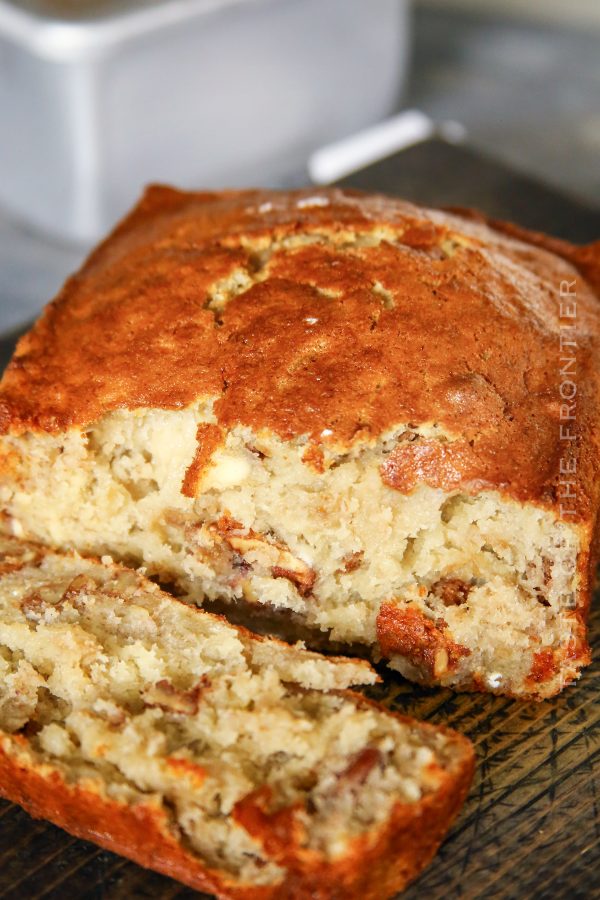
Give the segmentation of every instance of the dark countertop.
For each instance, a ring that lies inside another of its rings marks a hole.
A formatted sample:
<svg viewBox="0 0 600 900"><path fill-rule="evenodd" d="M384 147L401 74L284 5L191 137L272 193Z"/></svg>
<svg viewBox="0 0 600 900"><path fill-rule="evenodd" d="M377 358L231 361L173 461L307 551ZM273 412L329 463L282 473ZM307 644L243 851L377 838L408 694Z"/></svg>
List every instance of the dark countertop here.
<svg viewBox="0 0 600 900"><path fill-rule="evenodd" d="M600 32L497 18L488 13L457 12L423 2L415 7L413 66L404 105L423 110L435 120L456 119L466 127L470 143L509 164L565 190L578 194L589 202L600 205Z"/></svg>

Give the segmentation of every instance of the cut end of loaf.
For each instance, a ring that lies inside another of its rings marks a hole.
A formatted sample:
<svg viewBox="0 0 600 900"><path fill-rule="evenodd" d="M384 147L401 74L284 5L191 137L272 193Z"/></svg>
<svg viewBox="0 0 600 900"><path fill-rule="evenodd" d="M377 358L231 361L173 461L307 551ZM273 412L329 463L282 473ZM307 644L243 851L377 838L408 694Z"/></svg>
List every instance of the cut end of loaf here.
<svg viewBox="0 0 600 900"><path fill-rule="evenodd" d="M302 635L325 636L335 646L362 646L377 659L383 657L407 677L426 683L536 698L549 697L577 677L588 656L584 625L588 585L585 548L589 538L585 527L560 520L553 511L482 488L475 491L423 483L406 493L388 484L389 462L399 445L452 441L439 427L398 426L389 435L342 452L331 446L315 465L303 441L284 441L269 433L238 427L224 435L213 422L209 403L179 412L141 410L115 413L83 432L74 430L63 436L39 435L5 439L5 466L18 473L5 481L6 528L56 546L99 555L106 553L139 566L199 604L217 600L275 612L303 625Z"/></svg>

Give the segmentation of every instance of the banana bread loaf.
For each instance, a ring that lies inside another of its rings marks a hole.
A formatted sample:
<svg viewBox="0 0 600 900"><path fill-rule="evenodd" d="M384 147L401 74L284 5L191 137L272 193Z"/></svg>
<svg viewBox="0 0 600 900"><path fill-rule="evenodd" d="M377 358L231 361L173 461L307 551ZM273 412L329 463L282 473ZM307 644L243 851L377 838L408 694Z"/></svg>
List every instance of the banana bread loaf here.
<svg viewBox="0 0 600 900"><path fill-rule="evenodd" d="M0 494L8 532L52 545L136 563L200 604L213 600L276 612L337 644L363 646L407 676L424 682L538 698L558 692L588 661L585 622L596 550L595 535L599 496L598 246L580 248L461 214L420 209L398 200L339 191L186 193L159 187L150 189L133 212L91 256L20 344L0 388Z"/></svg>
<svg viewBox="0 0 600 900"><path fill-rule="evenodd" d="M470 742L453 732L397 716L345 689L352 682L372 683L377 676L366 662L324 657L248 633L215 616L178 601L132 570L71 555L61 556L13 539L0 539L0 794L76 834L220 897L252 900L322 898L383 900L402 888L428 862L462 803L472 776L473 754Z"/></svg>

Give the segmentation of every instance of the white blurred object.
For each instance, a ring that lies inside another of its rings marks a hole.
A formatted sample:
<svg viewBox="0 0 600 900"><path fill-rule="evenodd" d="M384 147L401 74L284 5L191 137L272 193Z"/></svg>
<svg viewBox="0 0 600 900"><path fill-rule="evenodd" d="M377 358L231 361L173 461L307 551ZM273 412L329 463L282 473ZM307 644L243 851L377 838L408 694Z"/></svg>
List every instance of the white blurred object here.
<svg viewBox="0 0 600 900"><path fill-rule="evenodd" d="M428 139L436 134L451 142L460 142L465 136L465 128L458 122L450 121L437 125L426 115L418 110L408 110L341 140L318 149L309 158L308 169L311 180L317 184L328 184L343 178L352 173L404 148Z"/></svg>
<svg viewBox="0 0 600 900"><path fill-rule="evenodd" d="M406 67L409 30L409 0L193 0L71 2L67 0L0 0L0 204L29 224L61 238L83 243L95 240L123 213L149 181L168 181L184 187L232 186L253 183L274 185L301 170L313 149L376 121L392 111L399 98Z"/></svg>

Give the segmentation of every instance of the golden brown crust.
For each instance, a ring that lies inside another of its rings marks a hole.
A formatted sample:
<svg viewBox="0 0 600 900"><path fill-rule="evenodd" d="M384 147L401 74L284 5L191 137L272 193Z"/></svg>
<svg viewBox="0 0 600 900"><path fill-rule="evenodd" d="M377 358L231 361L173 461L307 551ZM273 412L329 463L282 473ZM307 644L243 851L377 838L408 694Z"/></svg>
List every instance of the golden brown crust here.
<svg viewBox="0 0 600 900"><path fill-rule="evenodd" d="M125 804L109 798L95 784L68 784L56 768L35 762L28 749L28 741L21 736L0 735L0 795L21 805L33 816L47 819L78 837L93 841L99 845L179 880L195 889L235 900L386 900L412 880L430 860L464 802L474 772L474 754L470 741L453 732L420 724L419 728L451 735L459 758L451 771L443 772L441 787L416 804L396 804L389 818L377 831L356 838L346 856L330 862L318 854L282 837L298 836L291 810L277 814L275 823L258 804L259 798L247 798L246 811L238 811L237 817L255 837L261 838L265 851L285 867L284 880L274 885L256 887L241 883L207 867L187 847L164 809L149 799L147 804ZM360 704L377 705L349 692L343 692Z"/></svg>
<svg viewBox="0 0 600 900"><path fill-rule="evenodd" d="M407 445L399 449L383 477L399 490L410 490L420 477L424 453L427 457L424 476L431 483L471 490L494 486L508 495L560 510L560 459L577 466L575 516L589 523L598 501L598 368L595 354L600 326L600 306L591 284L597 282L600 245L579 248L510 226L416 207L395 199L343 191L185 193L155 186L66 286L32 331L21 342L0 388L0 427L16 432L28 429L52 431L89 424L115 408L155 407L180 408L202 397L215 397L218 424L226 429L238 423L274 432L285 439L309 435L306 463L318 467L323 445L339 447L375 438L401 423L437 423L453 438L443 447ZM576 441L560 441L560 332L563 325L575 325L577 383ZM561 288L572 283L578 301L574 321L560 308ZM214 291L236 272L244 275L241 286Z"/></svg>

